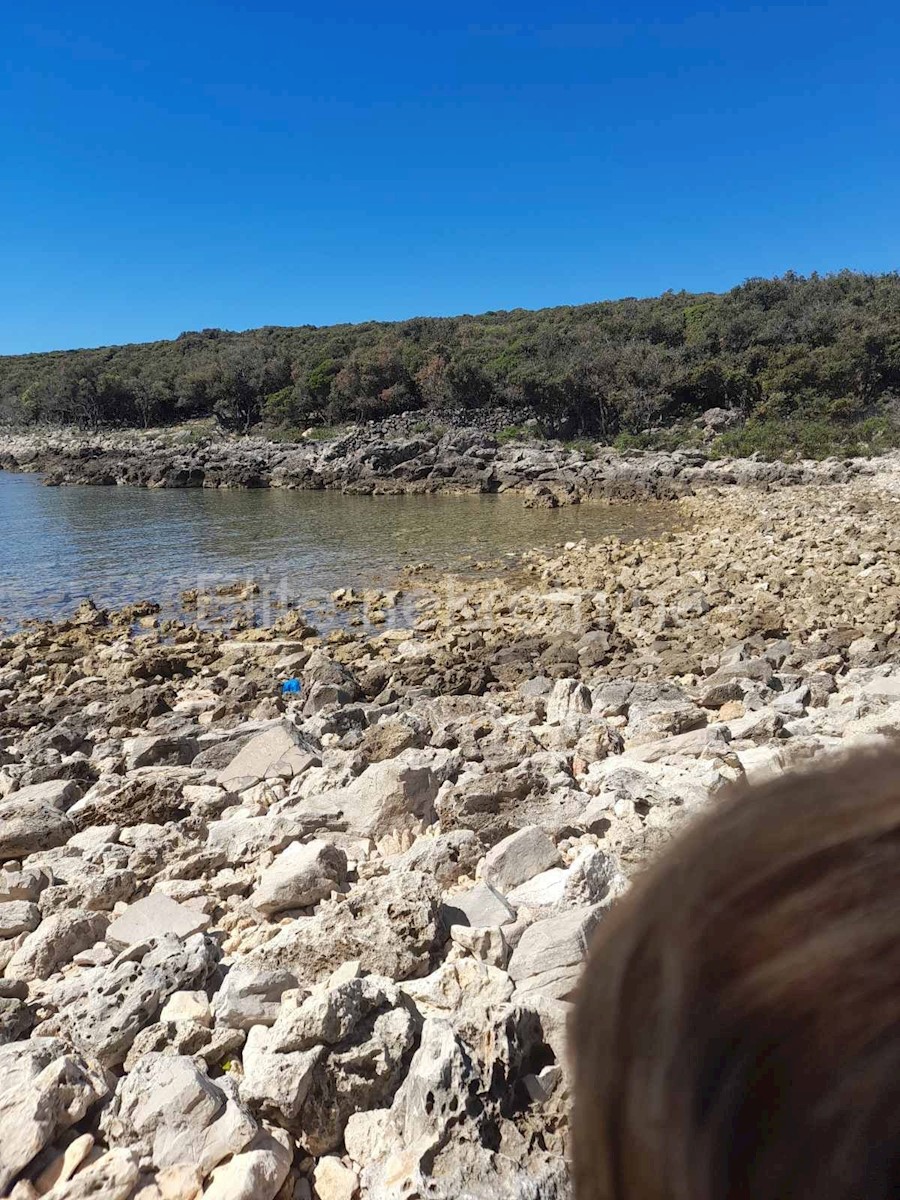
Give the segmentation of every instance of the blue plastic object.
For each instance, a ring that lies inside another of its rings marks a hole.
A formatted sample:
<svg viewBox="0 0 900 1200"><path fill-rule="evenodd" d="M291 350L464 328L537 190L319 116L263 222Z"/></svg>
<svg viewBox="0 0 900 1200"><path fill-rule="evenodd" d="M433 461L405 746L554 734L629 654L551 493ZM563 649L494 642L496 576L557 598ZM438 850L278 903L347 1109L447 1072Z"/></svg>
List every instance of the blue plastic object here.
<svg viewBox="0 0 900 1200"><path fill-rule="evenodd" d="M292 678L282 682L282 695L293 694L299 694L302 690L302 682L296 678Z"/></svg>

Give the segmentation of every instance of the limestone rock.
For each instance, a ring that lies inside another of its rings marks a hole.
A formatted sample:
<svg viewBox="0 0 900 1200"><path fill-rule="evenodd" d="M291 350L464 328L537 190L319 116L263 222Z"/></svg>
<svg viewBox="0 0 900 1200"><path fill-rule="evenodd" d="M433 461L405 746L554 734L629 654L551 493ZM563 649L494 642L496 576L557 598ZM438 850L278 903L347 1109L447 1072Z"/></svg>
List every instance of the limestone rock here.
<svg viewBox="0 0 900 1200"><path fill-rule="evenodd" d="M0 804L0 859L20 858L39 851L62 845L77 831L70 818L55 805L45 800L30 801L22 798L22 792L9 797Z"/></svg>
<svg viewBox="0 0 900 1200"><path fill-rule="evenodd" d="M318 760L314 749L291 723L281 722L271 728L256 735L244 746L218 774L217 781L225 789L240 790L268 778L290 778L305 771Z"/></svg>
<svg viewBox="0 0 900 1200"><path fill-rule="evenodd" d="M156 892L128 906L124 913L111 923L106 933L106 940L114 946L124 947L166 936L185 938L207 927L210 920L204 913L176 902L162 892Z"/></svg>
<svg viewBox="0 0 900 1200"><path fill-rule="evenodd" d="M203 1200L274 1200L289 1172L293 1156L293 1149L288 1138L277 1131L273 1134L260 1129L247 1148L213 1169L209 1184L203 1192Z"/></svg>
<svg viewBox="0 0 900 1200"><path fill-rule="evenodd" d="M443 908L445 924L449 927L460 924L478 927L500 927L514 922L516 918L516 910L497 889L486 883L482 883L466 890L454 893L445 901Z"/></svg>
<svg viewBox="0 0 900 1200"><path fill-rule="evenodd" d="M243 1150L256 1134L257 1124L240 1101L233 1081L226 1078L213 1082L190 1058L147 1053L120 1083L112 1102L102 1116L101 1126L111 1146L128 1148L148 1158L157 1169L185 1164L196 1165L205 1176L224 1159Z"/></svg>
<svg viewBox="0 0 900 1200"><path fill-rule="evenodd" d="M6 966L6 976L13 979L32 980L47 979L80 952L103 938L107 930L108 920L105 915L74 909L61 912L47 918L27 937Z"/></svg>
<svg viewBox="0 0 900 1200"><path fill-rule="evenodd" d="M43 1024L51 1031L65 1036L78 1047L95 1055L104 1066L111 1067L122 1063L138 1032L154 1022L167 998L177 991L194 988L204 983L218 960L216 947L200 933L183 940L164 935L151 945L133 947L108 966L96 967L58 985L47 994L47 1002L58 1011Z"/></svg>
<svg viewBox="0 0 900 1200"><path fill-rule="evenodd" d="M534 993L565 999L571 994L579 977L591 935L599 920L603 910L597 906L588 906L554 917L538 921L526 929L513 952L509 962L508 973L516 985L516 995L526 997Z"/></svg>
<svg viewBox="0 0 900 1200"><path fill-rule="evenodd" d="M481 878L496 889L504 893L547 869L556 867L561 860L555 844L546 832L537 826L529 826L515 832L492 847L484 857L480 871Z"/></svg>
<svg viewBox="0 0 900 1200"><path fill-rule="evenodd" d="M30 933L37 928L41 920L41 911L35 904L22 900L0 903L0 938L6 938L13 937L21 933Z"/></svg>
<svg viewBox="0 0 900 1200"><path fill-rule="evenodd" d="M254 1025L274 1025L281 1006L281 998L284 992L297 987L297 978L291 971L238 961L231 966L221 987L214 997L212 1006L217 1023L236 1029L249 1029Z"/></svg>
<svg viewBox="0 0 900 1200"><path fill-rule="evenodd" d="M314 1172L314 1179L316 1194L319 1200L352 1200L359 1186L359 1180L357 1174L342 1163L336 1156L329 1155L319 1159Z"/></svg>
<svg viewBox="0 0 900 1200"><path fill-rule="evenodd" d="M392 869L420 871L432 878L442 887L452 886L463 875L473 875L484 852L482 843L473 831L465 829L454 829L436 836L423 836L417 839L410 849L390 859L389 864Z"/></svg>
<svg viewBox="0 0 900 1200"><path fill-rule="evenodd" d="M326 979L337 966L349 960L358 960L365 971L400 980L427 973L442 934L437 890L433 882L419 871L397 872L355 885L345 897L323 902L315 916L294 922L246 958L253 966L284 967L294 972L300 986L309 986Z"/></svg>
<svg viewBox="0 0 900 1200"><path fill-rule="evenodd" d="M107 1095L108 1087L102 1072L85 1058L56 1038L33 1038L27 1042L15 1042L0 1047L0 1127L4 1131L0 1143L0 1189L5 1193L19 1172L62 1131L81 1120L91 1107Z"/></svg>
<svg viewBox="0 0 900 1200"><path fill-rule="evenodd" d="M592 698L589 689L576 679L569 678L557 680L547 700L547 723L551 725L563 724L583 717L591 712Z"/></svg>
<svg viewBox="0 0 900 1200"><path fill-rule="evenodd" d="M275 913L285 910L313 905L331 894L346 880L347 858L343 850L325 841L317 840L305 844L293 843L280 853L273 863L263 871L256 889L250 897L250 903L263 913Z"/></svg>
<svg viewBox="0 0 900 1200"><path fill-rule="evenodd" d="M139 1177L139 1166L137 1156L129 1149L113 1149L79 1171L74 1177L59 1183L44 1194L44 1200L114 1200L129 1200Z"/></svg>

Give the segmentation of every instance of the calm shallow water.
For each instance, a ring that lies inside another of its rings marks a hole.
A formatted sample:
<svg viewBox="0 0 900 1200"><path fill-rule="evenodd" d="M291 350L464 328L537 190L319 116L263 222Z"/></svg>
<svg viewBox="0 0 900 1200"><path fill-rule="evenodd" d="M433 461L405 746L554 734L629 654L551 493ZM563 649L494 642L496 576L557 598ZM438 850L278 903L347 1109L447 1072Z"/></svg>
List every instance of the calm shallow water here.
<svg viewBox="0 0 900 1200"><path fill-rule="evenodd" d="M248 579L259 582L263 595L275 595L312 606L338 587L388 587L400 568L424 561L442 569L464 569L473 562L583 538L640 536L667 528L672 516L660 505L577 506L553 510L525 509L520 498L484 496L345 496L336 492L189 490L147 490L135 488L44 487L37 476L0 473L0 625L13 626L25 617L61 617L89 595L97 604L116 606L146 598L173 603L182 589Z"/></svg>

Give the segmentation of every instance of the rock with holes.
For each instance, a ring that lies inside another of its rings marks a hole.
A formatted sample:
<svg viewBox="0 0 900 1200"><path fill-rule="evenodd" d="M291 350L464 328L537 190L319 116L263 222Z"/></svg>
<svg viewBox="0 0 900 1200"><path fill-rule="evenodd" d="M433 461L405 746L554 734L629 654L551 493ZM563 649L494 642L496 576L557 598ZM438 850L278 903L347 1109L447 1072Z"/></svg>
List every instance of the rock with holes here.
<svg viewBox="0 0 900 1200"><path fill-rule="evenodd" d="M113 1067L122 1063L139 1032L156 1021L166 1000L177 991L196 988L204 984L218 961L218 947L200 933L183 940L166 935L150 945L146 944L125 951L109 965L86 969L60 983L45 994L45 1003L56 1012L42 1023L41 1030L64 1036L81 1049L94 1054L104 1066Z"/></svg>
<svg viewBox="0 0 900 1200"><path fill-rule="evenodd" d="M300 986L309 986L326 980L333 970L348 961L359 960L362 970L400 980L426 974L445 936L440 910L438 889L432 880L420 872L409 871L390 874L356 884L345 897L323 902L314 916L292 922L267 943L246 956L246 964L268 969L283 968L293 972Z"/></svg>

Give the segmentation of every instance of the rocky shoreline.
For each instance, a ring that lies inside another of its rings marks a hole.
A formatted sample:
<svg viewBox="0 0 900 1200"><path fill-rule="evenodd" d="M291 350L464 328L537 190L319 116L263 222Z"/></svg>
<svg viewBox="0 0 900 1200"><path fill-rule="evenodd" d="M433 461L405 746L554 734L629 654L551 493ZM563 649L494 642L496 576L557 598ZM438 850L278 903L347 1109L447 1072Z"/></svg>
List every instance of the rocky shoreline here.
<svg viewBox="0 0 900 1200"><path fill-rule="evenodd" d="M900 505L893 462L804 468L804 488L716 486L686 472L681 528L656 540L572 544L555 556L527 554L513 576L420 582L425 594L412 629L336 629L324 637L287 613L270 629L213 630L162 618L153 603L109 613L85 604L63 624L32 624L0 644L0 1194L17 1197L207 1200L410 1200L414 1196L560 1199L568 1194L566 1018L589 936L645 861L734 782L783 771L900 729ZM302 692L281 694L285 679L300 680ZM17 458L22 469L49 458Z"/></svg>
<svg viewBox="0 0 900 1200"><path fill-rule="evenodd" d="M260 488L329 489L368 494L459 492L486 493L523 492L527 503L550 507L587 501L623 501L679 498L710 486L774 487L808 483L841 483L876 470L867 459L790 463L735 459L710 460L699 450L620 452L608 447L571 448L556 443L533 441L504 442L482 429L458 428L447 431L407 424L361 426L330 440L283 443L256 437L203 439L192 445L171 432L90 435L60 431L54 433L0 434L0 469L44 473L48 485L124 485L164 488Z"/></svg>

